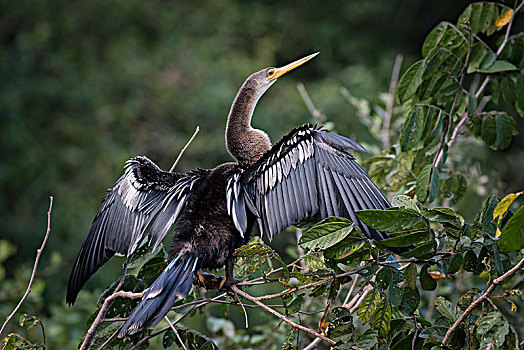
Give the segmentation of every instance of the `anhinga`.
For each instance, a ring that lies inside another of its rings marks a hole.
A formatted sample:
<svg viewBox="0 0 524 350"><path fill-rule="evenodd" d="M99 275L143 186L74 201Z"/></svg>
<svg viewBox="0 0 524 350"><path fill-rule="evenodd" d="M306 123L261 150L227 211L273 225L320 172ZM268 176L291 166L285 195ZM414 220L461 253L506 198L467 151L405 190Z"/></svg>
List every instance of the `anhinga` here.
<svg viewBox="0 0 524 350"><path fill-rule="evenodd" d="M176 222L170 254L174 258L157 279L147 290L141 302L133 311L120 332L120 336L134 332L147 325L152 329L167 314L176 299L188 296L195 273L203 284L205 279L200 269L216 269L226 267L221 287L233 284L234 250L247 242L253 225L257 221L261 232L265 232L270 240L276 233L310 216L321 219L331 216L346 217L357 223L367 237L380 241L388 235L363 225L355 215L355 211L363 209L384 209L391 206L347 149L366 151L361 145L347 138L324 131L319 127L307 124L293 130L273 147L267 134L251 127L251 118L258 100L271 85L281 76L311 59L318 54L313 54L280 68L267 68L253 74L245 81L236 96L228 117L226 131L226 146L236 162L226 163L209 170L200 169L184 173L163 171L146 157L135 157L126 163L125 172L108 192L76 260L69 280L66 301L73 304L82 286L98 268L117 252L130 257L147 237L154 250Z"/></svg>

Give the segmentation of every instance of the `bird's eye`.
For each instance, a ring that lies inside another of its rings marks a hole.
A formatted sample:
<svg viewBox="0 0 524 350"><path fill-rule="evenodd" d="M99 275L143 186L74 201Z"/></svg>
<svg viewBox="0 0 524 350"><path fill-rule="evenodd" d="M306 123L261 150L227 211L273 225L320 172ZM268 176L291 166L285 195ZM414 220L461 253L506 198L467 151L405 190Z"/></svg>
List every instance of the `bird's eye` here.
<svg viewBox="0 0 524 350"><path fill-rule="evenodd" d="M273 77L276 71L274 68L270 68L272 69L268 69L267 73L267 77L269 78Z"/></svg>

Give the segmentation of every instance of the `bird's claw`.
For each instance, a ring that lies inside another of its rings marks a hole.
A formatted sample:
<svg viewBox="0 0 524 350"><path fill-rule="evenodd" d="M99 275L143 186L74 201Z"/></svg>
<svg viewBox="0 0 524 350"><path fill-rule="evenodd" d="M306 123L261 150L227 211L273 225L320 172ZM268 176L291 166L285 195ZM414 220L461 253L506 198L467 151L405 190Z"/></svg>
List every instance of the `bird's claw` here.
<svg viewBox="0 0 524 350"><path fill-rule="evenodd" d="M241 280L234 278L218 277L213 274L200 271L199 269L196 273L197 277L194 281L194 284L198 286L203 287L208 290L216 289L221 290L228 289L232 286L242 281Z"/></svg>
<svg viewBox="0 0 524 350"><path fill-rule="evenodd" d="M220 290L224 289L228 289L232 286L242 281L240 280L235 278L231 278L229 279L225 277L221 277L221 279L220 284L218 289Z"/></svg>
<svg viewBox="0 0 524 350"><path fill-rule="evenodd" d="M198 286L203 287L208 290L214 289L218 289L221 281L221 278L215 276L214 274L202 272L201 270L198 270L196 274L198 278L194 280L194 284Z"/></svg>

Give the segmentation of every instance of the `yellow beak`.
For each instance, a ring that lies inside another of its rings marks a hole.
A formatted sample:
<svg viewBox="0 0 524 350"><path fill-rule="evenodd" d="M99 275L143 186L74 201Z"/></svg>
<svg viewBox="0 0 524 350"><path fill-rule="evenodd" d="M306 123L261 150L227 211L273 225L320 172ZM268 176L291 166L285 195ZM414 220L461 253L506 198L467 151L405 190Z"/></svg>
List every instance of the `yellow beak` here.
<svg viewBox="0 0 524 350"><path fill-rule="evenodd" d="M293 62L282 67L278 68L275 69L275 73L270 77L269 76L268 81L272 81L275 80L281 76L294 69L310 60L320 53L318 52L315 53L310 55L302 58Z"/></svg>

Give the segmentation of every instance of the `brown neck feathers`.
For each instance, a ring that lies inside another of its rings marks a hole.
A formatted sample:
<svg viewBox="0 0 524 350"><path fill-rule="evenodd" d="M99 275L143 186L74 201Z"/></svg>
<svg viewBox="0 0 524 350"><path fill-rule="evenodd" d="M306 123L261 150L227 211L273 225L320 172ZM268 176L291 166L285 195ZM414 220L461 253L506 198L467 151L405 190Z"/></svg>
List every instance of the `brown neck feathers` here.
<svg viewBox="0 0 524 350"><path fill-rule="evenodd" d="M239 91L234 101L229 114L226 129L226 145L229 152L240 164L251 165L255 163L265 152L271 148L271 144L268 136L265 132L251 128L251 119L254 109L259 98L257 91L244 85Z"/></svg>

